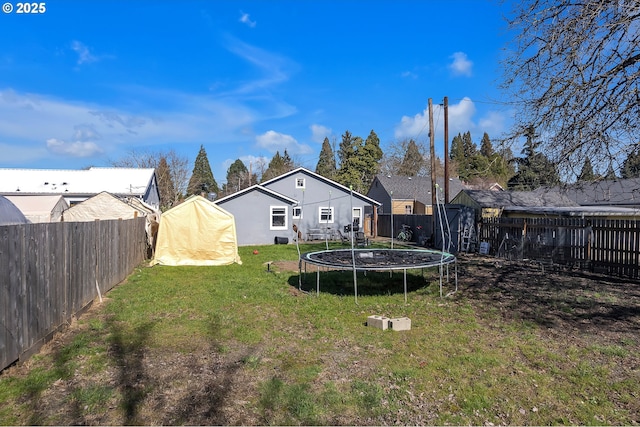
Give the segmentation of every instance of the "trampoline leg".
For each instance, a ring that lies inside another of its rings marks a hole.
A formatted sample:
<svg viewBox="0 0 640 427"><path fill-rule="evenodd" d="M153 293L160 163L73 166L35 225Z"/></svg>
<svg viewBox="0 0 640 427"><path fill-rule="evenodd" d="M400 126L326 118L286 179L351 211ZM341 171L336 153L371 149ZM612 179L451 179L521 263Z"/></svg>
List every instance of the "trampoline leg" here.
<svg viewBox="0 0 640 427"><path fill-rule="evenodd" d="M319 292L320 278L320 274L319 265L317 268L317 296L319 296Z"/></svg>
<svg viewBox="0 0 640 427"><path fill-rule="evenodd" d="M407 271L408 270L404 269L404 294L405 304L407 304Z"/></svg>

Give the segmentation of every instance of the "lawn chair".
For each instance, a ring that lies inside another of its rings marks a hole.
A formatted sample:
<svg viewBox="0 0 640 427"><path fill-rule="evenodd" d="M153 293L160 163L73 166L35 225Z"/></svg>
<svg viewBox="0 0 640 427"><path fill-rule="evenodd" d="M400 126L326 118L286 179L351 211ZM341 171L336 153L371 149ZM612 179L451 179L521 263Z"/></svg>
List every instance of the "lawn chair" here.
<svg viewBox="0 0 640 427"><path fill-rule="evenodd" d="M364 232L360 231L357 231L355 235L355 241L357 246L368 246L369 244L368 238L366 236Z"/></svg>
<svg viewBox="0 0 640 427"><path fill-rule="evenodd" d="M346 236L338 229L336 229L337 234L340 239L342 244L348 244L350 243L350 239Z"/></svg>

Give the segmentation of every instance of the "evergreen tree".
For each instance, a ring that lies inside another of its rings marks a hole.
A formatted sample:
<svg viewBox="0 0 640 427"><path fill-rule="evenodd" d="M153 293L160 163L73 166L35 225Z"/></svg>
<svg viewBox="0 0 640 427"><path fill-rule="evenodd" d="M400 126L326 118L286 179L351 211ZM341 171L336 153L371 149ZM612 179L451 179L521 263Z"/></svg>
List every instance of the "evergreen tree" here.
<svg viewBox="0 0 640 427"><path fill-rule="evenodd" d="M282 158L284 171L281 173L285 173L291 170L293 170L294 166L294 164L286 149L285 148Z"/></svg>
<svg viewBox="0 0 640 427"><path fill-rule="evenodd" d="M477 151L477 147L476 145L472 140L471 135L469 131L468 131L462 136L463 152L465 157L467 158L471 158L475 155Z"/></svg>
<svg viewBox="0 0 640 427"><path fill-rule="evenodd" d="M227 171L226 184L224 189L225 194L230 193L236 192L244 189L252 185L252 177L249 176L249 172L244 163L239 159L235 161L230 165Z"/></svg>
<svg viewBox="0 0 640 427"><path fill-rule="evenodd" d="M162 211L169 209L173 206L176 199L176 192L174 183L171 175L171 171L165 156L161 156L155 171L156 173L157 183L160 196L160 207Z"/></svg>
<svg viewBox="0 0 640 427"><path fill-rule="evenodd" d="M514 159L518 167L518 172L508 182L508 188L515 190L533 190L542 186L550 186L558 184L560 180L557 168L544 154L537 152L537 147L541 144L535 141L536 136L533 128L529 127L527 134L527 140L522 151L523 157Z"/></svg>
<svg viewBox="0 0 640 427"><path fill-rule="evenodd" d="M594 173L593 168L591 162L589 158L586 158L579 176L577 177L577 181L594 181L597 177Z"/></svg>
<svg viewBox="0 0 640 427"><path fill-rule="evenodd" d="M379 171L380 167L379 163L383 156L383 152L380 146L380 141L373 129L365 141L359 156L363 163L364 170L363 171L363 181L368 186Z"/></svg>
<svg viewBox="0 0 640 427"><path fill-rule="evenodd" d="M268 180L272 179L292 170L294 166L293 162L286 150L285 149L284 155L280 155L278 150L269 163L267 168L262 175L261 182L264 182Z"/></svg>
<svg viewBox="0 0 640 427"><path fill-rule="evenodd" d="M454 163L457 170L459 178L464 181L468 181L477 176L478 174L478 168L486 168L487 161L477 157L477 148L475 144L472 140L470 132L467 132L462 135L460 134L453 138L451 148L450 158Z"/></svg>
<svg viewBox="0 0 640 427"><path fill-rule="evenodd" d="M201 145L200 149L195 161L193 171L187 189L187 195L199 195L202 193L208 194L209 193L218 193L219 189L210 167L206 152L203 146Z"/></svg>
<svg viewBox="0 0 640 427"><path fill-rule="evenodd" d="M480 149L480 154L481 154L487 158L491 158L494 154L494 149L488 134L485 132L482 139Z"/></svg>
<svg viewBox="0 0 640 427"><path fill-rule="evenodd" d="M613 180L617 179L617 177L613 168L612 164L610 163L608 167L607 171L604 177L605 180Z"/></svg>
<svg viewBox="0 0 640 427"><path fill-rule="evenodd" d="M406 152L398 171L397 172L398 175L407 176L417 176L422 167L425 165L425 160L423 155L420 151L417 145L413 139L411 139L408 144Z"/></svg>
<svg viewBox="0 0 640 427"><path fill-rule="evenodd" d="M333 179L336 173L336 162L335 158L329 139L325 136L322 146L315 172L324 177L331 179Z"/></svg>
<svg viewBox="0 0 640 427"><path fill-rule="evenodd" d="M453 137L451 145L450 150L449 156L451 160L457 163L464 159L464 151L462 135L460 133Z"/></svg>
<svg viewBox="0 0 640 427"><path fill-rule="evenodd" d="M640 150L636 147L633 151L632 150L624 161L621 170L621 178L636 178L640 177Z"/></svg>

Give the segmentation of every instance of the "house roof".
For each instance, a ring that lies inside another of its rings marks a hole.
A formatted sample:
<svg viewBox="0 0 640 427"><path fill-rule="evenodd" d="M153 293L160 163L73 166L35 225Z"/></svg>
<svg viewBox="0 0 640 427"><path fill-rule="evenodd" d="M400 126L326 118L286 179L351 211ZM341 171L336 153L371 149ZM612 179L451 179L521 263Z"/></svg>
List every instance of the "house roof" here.
<svg viewBox="0 0 640 427"><path fill-rule="evenodd" d="M347 187L321 175L315 173L303 167L299 167L299 168L292 170L281 175L277 177L271 179L260 184L262 186L267 186L272 183L284 179L293 175L300 172L305 174L316 179L324 182L347 193L351 193L351 189ZM354 197L360 198L362 200L372 205L379 206L383 204L362 194L355 191L353 193Z"/></svg>
<svg viewBox="0 0 640 427"><path fill-rule="evenodd" d="M386 175L380 174L375 177L389 195L393 190L393 199L414 199L424 204L431 204L432 200L431 195L432 186L430 177L416 176L411 177L395 175ZM461 190L465 188L462 182L457 178L449 178L449 194L452 195L458 194ZM436 182L440 188L444 191L444 177L437 177Z"/></svg>
<svg viewBox="0 0 640 427"><path fill-rule="evenodd" d="M592 182L579 182L575 184L556 189L578 204L585 206L607 205L630 206L640 206L640 178L632 178L628 179L624 179L604 180Z"/></svg>
<svg viewBox="0 0 640 427"><path fill-rule="evenodd" d="M564 206L560 207L544 206L531 207L515 206L505 207L504 212L522 212L549 215L556 215L570 217L582 217L586 216L593 217L615 217L619 216L630 217L640 217L640 209L629 208L614 206Z"/></svg>
<svg viewBox="0 0 640 427"><path fill-rule="evenodd" d="M262 186L261 184L257 184L232 194L216 200L212 203L219 204L237 198L254 191L257 191L269 196L280 200L291 205L295 205L298 204L298 201L287 196Z"/></svg>
<svg viewBox="0 0 640 427"><path fill-rule="evenodd" d="M31 169L0 169L0 194L60 194L69 195L73 194L94 195L104 191L118 195L130 195L143 196L151 183L155 173L153 168L102 168L92 167L85 170Z"/></svg>
<svg viewBox="0 0 640 427"><path fill-rule="evenodd" d="M481 207L511 207L515 206L530 207L565 207L578 206L578 204L556 191L503 191L481 190L461 190L465 193Z"/></svg>

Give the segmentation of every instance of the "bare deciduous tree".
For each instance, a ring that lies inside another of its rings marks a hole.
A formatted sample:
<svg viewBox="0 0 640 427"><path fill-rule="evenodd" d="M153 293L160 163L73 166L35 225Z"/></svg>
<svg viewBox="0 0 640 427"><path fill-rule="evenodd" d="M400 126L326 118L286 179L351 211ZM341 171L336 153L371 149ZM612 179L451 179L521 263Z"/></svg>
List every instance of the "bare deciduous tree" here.
<svg viewBox="0 0 640 427"><path fill-rule="evenodd" d="M509 28L517 34L508 46L505 59L503 87L509 90L516 108L516 123L510 136L512 140L523 136L531 126L541 133L542 140L541 151L560 167L564 175L577 176L586 158L603 168L613 164L616 168L640 140L640 3L636 0L521 0L514 3L513 15L508 19Z"/></svg>
<svg viewBox="0 0 640 427"><path fill-rule="evenodd" d="M111 165L117 167L144 168L153 168L157 169L161 159L165 158L169 171L169 175L173 185L174 194L160 194L162 206L169 208L175 205L186 192L190 174L189 167L189 162L187 158L176 153L175 150L153 152L149 151L131 149L126 156L117 160L110 160ZM171 188L171 186L165 185L161 182L158 183L159 188ZM161 176L156 176L159 181L164 178Z"/></svg>

